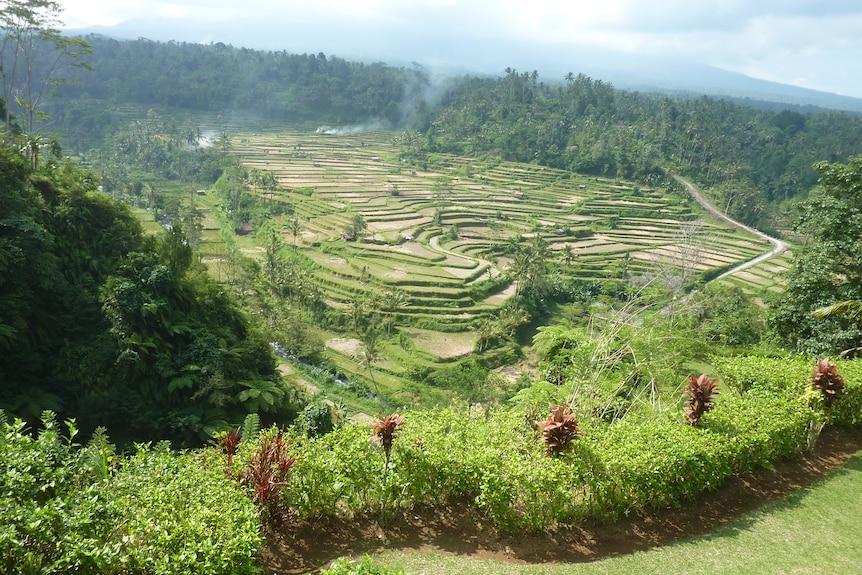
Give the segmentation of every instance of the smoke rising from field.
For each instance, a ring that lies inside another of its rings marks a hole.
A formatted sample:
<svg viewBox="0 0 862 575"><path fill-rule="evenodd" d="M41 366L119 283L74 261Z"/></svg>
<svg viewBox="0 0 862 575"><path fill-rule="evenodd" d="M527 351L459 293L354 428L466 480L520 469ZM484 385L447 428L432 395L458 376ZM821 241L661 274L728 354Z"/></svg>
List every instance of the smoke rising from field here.
<svg viewBox="0 0 862 575"><path fill-rule="evenodd" d="M386 129L386 127L381 121L373 121L357 125L349 126L332 126L324 125L317 128L315 133L329 135L353 135L371 131Z"/></svg>
<svg viewBox="0 0 862 575"><path fill-rule="evenodd" d="M213 146L217 137L219 135L217 131L211 130L207 130L202 132L198 139L197 145L201 148L209 148Z"/></svg>

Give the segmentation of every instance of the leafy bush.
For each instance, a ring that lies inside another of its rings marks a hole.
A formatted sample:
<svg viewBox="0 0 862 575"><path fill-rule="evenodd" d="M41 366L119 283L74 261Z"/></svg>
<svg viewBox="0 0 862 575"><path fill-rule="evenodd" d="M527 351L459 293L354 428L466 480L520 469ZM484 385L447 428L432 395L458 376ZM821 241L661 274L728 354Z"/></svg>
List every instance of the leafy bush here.
<svg viewBox="0 0 862 575"><path fill-rule="evenodd" d="M703 415L698 428L680 424L681 414L675 411L653 413L649 419L629 416L609 425L598 420L581 428L582 436L556 457L546 457L541 435L519 409L475 409L456 407L409 411L403 417L411 423L400 430L391 450L391 459L387 474L381 473L387 459L370 439L373 430L367 425L348 425L316 440L298 437L294 453L298 458L285 499L299 517L322 517L351 512L357 514L392 512L417 506L453 505L473 507L502 530L541 530L556 522L576 522L589 517L610 518L646 508L678 506L716 488L733 473L752 470L793 454L806 446L810 423L818 417L804 400L789 401L780 394L758 390L743 394L728 392L715 401L713 409Z"/></svg>
<svg viewBox="0 0 862 575"><path fill-rule="evenodd" d="M0 567L4 573L150 573L166 575L196 573L257 573L256 556L262 543L258 517L252 503L233 482L226 478L221 465L210 465L208 459L190 454L175 455L164 444L152 449L143 445L137 454L123 460L114 473L115 461L102 433L83 449L72 443L75 433L74 422L67 422L69 438L63 437L52 413L43 414L43 426L35 438L28 434L22 422L7 423L0 417L2 436L0 443L0 491L5 495L0 510Z"/></svg>
<svg viewBox="0 0 862 575"><path fill-rule="evenodd" d="M311 439L298 435L293 437L293 453L297 460L292 470L291 480L284 490L283 502L298 517L302 519L332 516L342 511L355 512L368 509L374 499L384 461L382 452L373 445L369 438L370 427L354 424L341 427L326 435L316 439Z"/></svg>
<svg viewBox="0 0 862 575"><path fill-rule="evenodd" d="M279 430L271 430L259 436L249 459L241 476L242 484L250 488L252 493L252 499L267 521L276 522L281 518L280 495L287 482L289 473L296 461L296 457L291 457L289 452L290 444L284 432Z"/></svg>
<svg viewBox="0 0 862 575"><path fill-rule="evenodd" d="M728 456L722 456L720 437L698 431L695 427L681 425L671 418L658 418L648 423L635 422L625 419L596 431L592 436L595 452L601 455L589 485L589 513L596 516L614 518L631 510L676 506L704 491L716 488L732 471Z"/></svg>
<svg viewBox="0 0 862 575"><path fill-rule="evenodd" d="M760 394L777 395L789 400L807 399L817 411L822 410L822 416L833 425L852 426L862 424L862 363L858 360L840 360L835 364L837 370L844 374L844 388L840 398L829 405L822 401L817 401L807 392L811 387L813 359L803 356L796 356L788 358L778 358L751 356L747 357L714 358L713 363L721 373L724 381L739 390Z"/></svg>
<svg viewBox="0 0 862 575"><path fill-rule="evenodd" d="M42 417L42 428L36 437L31 436L21 420L9 424L0 411L0 425L3 434L0 443L0 492L3 496L0 512L0 564L4 573L38 573L68 570L97 571L114 562L121 552L117 545L107 545L111 526L119 522L120 510L109 502L93 480L83 475L76 453L62 436L53 413L45 412ZM74 437L74 426L69 422L69 436Z"/></svg>
<svg viewBox="0 0 862 575"><path fill-rule="evenodd" d="M386 468L388 469L391 452L396 433L404 425L403 417L396 413L386 416L378 414L376 418L372 423L372 428L375 436L379 441L384 451L386 463Z"/></svg>
<svg viewBox="0 0 862 575"><path fill-rule="evenodd" d="M137 454L126 461L121 470L106 488L122 513L115 537L121 541L124 554L122 565L125 570L164 574L198 573L203 574L223 572L256 574L256 556L262 544L258 515L252 503L237 484L226 477L221 466L212 464L198 454L173 454L164 443L153 448L142 446Z"/></svg>
<svg viewBox="0 0 862 575"><path fill-rule="evenodd" d="M810 379L811 360L804 356L795 356L787 358L778 358L754 356L735 356L728 358L713 358L712 362L720 374L724 383L740 391L748 391L754 389L776 393L790 398L799 397L803 392Z"/></svg>
<svg viewBox="0 0 862 575"><path fill-rule="evenodd" d="M841 426L857 426L862 424L862 359L837 361L837 365L844 378L844 389L840 398L827 407L827 416L830 423Z"/></svg>
<svg viewBox="0 0 862 575"><path fill-rule="evenodd" d="M544 422L538 422L542 436L542 440L545 444L546 448L546 455L550 455L562 452L566 447L570 441L577 438L578 430L578 423L577 418L568 404L564 406L553 406L549 415Z"/></svg>
<svg viewBox="0 0 862 575"><path fill-rule="evenodd" d="M828 358L820 358L816 363L813 369L811 383L814 388L820 392L827 406L831 406L842 394L845 388L844 378L838 372L837 366L831 362Z"/></svg>
<svg viewBox="0 0 862 575"><path fill-rule="evenodd" d="M706 431L720 435L734 472L751 471L775 461L795 454L806 446L809 426L819 416L799 397L789 402L783 395L756 390L747 394L724 394L714 409L704 417L703 426Z"/></svg>
<svg viewBox="0 0 862 575"><path fill-rule="evenodd" d="M334 428L333 421L332 410L326 402L322 400L318 400L313 402L306 406L299 418L301 425L309 436L314 437L320 436L330 432Z"/></svg>

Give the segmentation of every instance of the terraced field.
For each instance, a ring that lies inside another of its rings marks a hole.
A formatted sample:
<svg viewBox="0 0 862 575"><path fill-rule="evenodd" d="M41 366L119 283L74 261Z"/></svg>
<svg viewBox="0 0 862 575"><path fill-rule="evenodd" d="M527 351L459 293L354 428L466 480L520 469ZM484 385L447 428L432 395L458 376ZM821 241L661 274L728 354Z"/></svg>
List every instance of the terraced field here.
<svg viewBox="0 0 862 575"><path fill-rule="evenodd" d="M267 201L291 204L295 216L282 216L283 232L287 245L295 241L287 223L297 216L301 229L296 238L298 249L318 265L314 275L331 306L346 306L357 298L400 288L406 292L409 302L395 314L395 321L430 326L447 333L470 332L476 320L495 312L514 291L516 279L507 274L513 247L538 235L546 240L559 270L572 278L593 279L652 274L659 268L677 268L697 272L741 262L767 251L768 245L760 239L718 223L701 219L688 196L531 165L449 156L430 157L427 169L413 169L398 159L401 146L390 131L349 134L286 131L235 135L232 148L246 166L274 172L280 188L266 194ZM362 215L368 228L354 240L344 233L355 215ZM430 342L427 352L442 357Z"/></svg>
<svg viewBox="0 0 862 575"><path fill-rule="evenodd" d="M785 251L777 256L721 279L720 282L739 287L745 292L755 297L765 292L779 293L783 290L785 283L783 275L790 267L793 253L789 251Z"/></svg>

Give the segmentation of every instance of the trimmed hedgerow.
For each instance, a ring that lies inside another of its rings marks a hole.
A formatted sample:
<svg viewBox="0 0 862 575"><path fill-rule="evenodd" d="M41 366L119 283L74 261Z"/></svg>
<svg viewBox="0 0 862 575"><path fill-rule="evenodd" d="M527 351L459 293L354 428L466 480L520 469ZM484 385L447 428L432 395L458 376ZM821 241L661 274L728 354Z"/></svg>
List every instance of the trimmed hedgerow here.
<svg viewBox="0 0 862 575"><path fill-rule="evenodd" d="M221 466L211 464L196 454L171 452L164 443L154 448L142 447L137 454L127 460L113 479L105 487L110 493L109 497L123 512L112 536L122 543L124 568L133 572L164 574L257 573L256 557L262 545L260 519L254 505L237 483L228 478Z"/></svg>
<svg viewBox="0 0 862 575"><path fill-rule="evenodd" d="M853 360L841 360L835 362L839 373L844 377L845 386L842 395L826 409L829 422L834 425L846 427L854 427L862 425L862 360L857 359Z"/></svg>
<svg viewBox="0 0 862 575"><path fill-rule="evenodd" d="M804 392L806 384L810 381L811 369L814 363L812 359L804 356L795 356L787 358L778 358L754 356L713 357L712 362L720 375L721 383L729 386L738 391L746 392L755 389L779 394L788 398L798 397Z"/></svg>
<svg viewBox="0 0 862 575"><path fill-rule="evenodd" d="M835 360L838 373L844 377L845 387L840 397L828 406L816 400L816 394L812 393L812 371L816 363L815 357L797 356L789 358L773 358L754 356L741 356L726 358L715 358L713 362L721 376L721 381L738 390L749 391L753 393L777 395L790 401L806 398L813 409L817 410L828 424L847 427L862 425L862 360Z"/></svg>
<svg viewBox="0 0 862 575"><path fill-rule="evenodd" d="M370 425L349 425L315 441L298 437L294 452L298 459L285 502L301 517L320 517L349 511L358 514L388 513L417 506L455 504L468 506L492 520L501 529L540 530L556 522L576 522L589 517L610 519L635 510L682 505L717 487L734 472L753 470L805 448L810 425L816 415L804 400L789 401L777 394L755 392L740 394L728 392L717 398L714 409L703 416L701 429L683 424L682 413L674 411L645 420L624 418L612 424L593 424L558 457L546 457L540 435L517 410L453 408L403 412L404 425L393 444L389 466L381 448L372 442Z"/></svg>

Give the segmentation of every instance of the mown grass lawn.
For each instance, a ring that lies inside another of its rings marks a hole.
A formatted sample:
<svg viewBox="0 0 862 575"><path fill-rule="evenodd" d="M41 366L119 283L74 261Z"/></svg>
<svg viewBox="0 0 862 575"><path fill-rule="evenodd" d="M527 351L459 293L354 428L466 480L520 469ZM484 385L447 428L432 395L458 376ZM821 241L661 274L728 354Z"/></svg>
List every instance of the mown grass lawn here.
<svg viewBox="0 0 862 575"><path fill-rule="evenodd" d="M774 575L779 574L859 574L862 564L862 544L859 539L862 521L862 451L827 479L781 500L769 502L757 509L733 520L709 534L665 547L597 561L593 563L526 565L410 551L393 551L378 555L374 558L387 566L402 567L409 575L471 575L475 574L552 575L728 574Z"/></svg>

